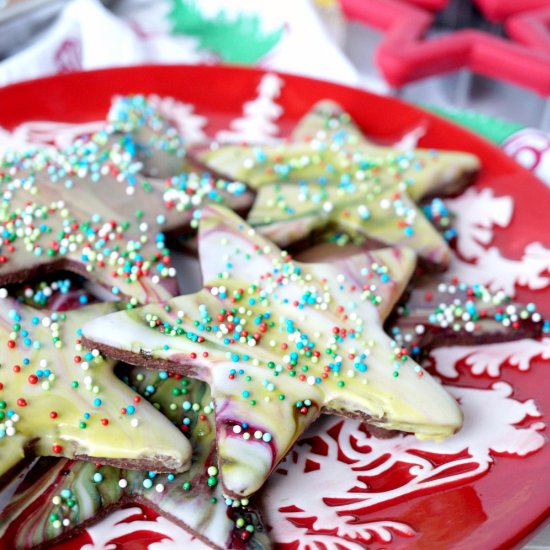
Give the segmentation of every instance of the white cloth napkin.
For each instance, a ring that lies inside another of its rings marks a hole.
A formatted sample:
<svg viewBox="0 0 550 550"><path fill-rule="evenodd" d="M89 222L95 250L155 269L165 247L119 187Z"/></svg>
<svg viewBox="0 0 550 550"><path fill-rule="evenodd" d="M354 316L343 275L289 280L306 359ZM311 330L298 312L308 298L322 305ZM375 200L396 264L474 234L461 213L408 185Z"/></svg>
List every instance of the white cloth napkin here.
<svg viewBox="0 0 550 550"><path fill-rule="evenodd" d="M213 63L217 61L216 53L202 47L201 41L193 35L174 35L171 31L171 22L167 16L173 3L168 0L149 2L129 0L117 4L116 14L107 9L97 0L72 0L66 6L55 23L51 26L29 46L0 63L0 85L31 78L79 69L89 69L145 63ZM280 32L280 39L256 64L264 68L302 74L354 85L359 81L357 72L327 34L316 11L308 0L254 0L233 0L229 3L222 0L197 0L196 5L206 20L216 20L216 13L223 9L229 26L241 15L252 17L261 13L261 32Z"/></svg>

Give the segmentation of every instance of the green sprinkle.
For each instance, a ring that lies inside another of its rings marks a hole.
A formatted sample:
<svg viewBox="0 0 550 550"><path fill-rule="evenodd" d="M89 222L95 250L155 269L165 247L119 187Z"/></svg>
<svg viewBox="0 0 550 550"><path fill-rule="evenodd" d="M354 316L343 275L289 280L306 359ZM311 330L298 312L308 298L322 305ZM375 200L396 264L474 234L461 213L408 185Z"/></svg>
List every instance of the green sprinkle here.
<svg viewBox="0 0 550 550"><path fill-rule="evenodd" d="M213 487L217 485L217 478L213 476L212 476L208 478L207 482L210 487Z"/></svg>

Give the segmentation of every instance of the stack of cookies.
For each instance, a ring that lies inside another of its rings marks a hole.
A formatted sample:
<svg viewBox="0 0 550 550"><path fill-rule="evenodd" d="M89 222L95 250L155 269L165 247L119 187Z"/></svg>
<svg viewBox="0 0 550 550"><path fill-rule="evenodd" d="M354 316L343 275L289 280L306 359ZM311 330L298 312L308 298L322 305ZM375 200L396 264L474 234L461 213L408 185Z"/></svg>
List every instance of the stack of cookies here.
<svg viewBox="0 0 550 550"><path fill-rule="evenodd" d="M472 154L418 149L404 151L371 143L341 107L327 100L313 107L298 123L288 141L275 145L192 144L143 96L115 97L103 130L80 137L67 148L12 152L4 157L0 170L0 451L0 481L4 489L0 537L11 548L47 546L73 536L118 507L139 502L170 519L213 548L270 548L269 527L263 524L258 495L269 476L308 427L323 413L358 418L379 438L406 431L424 439L445 440L462 427L461 407L418 361L435 346L507 340L535 336L542 332L541 318L532 304L524 306L479 285L463 285L445 273L450 257L448 225L440 232L423 213L423 201L459 192L474 179L480 165ZM191 276L177 259L183 249L198 254L203 288L182 295L179 285Z"/></svg>

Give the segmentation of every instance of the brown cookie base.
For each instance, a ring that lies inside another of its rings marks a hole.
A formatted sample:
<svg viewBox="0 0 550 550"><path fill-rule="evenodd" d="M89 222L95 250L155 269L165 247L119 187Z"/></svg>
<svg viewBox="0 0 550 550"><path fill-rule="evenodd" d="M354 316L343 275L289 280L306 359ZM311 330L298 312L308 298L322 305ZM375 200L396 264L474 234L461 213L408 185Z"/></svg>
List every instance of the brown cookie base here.
<svg viewBox="0 0 550 550"><path fill-rule="evenodd" d="M39 264L29 269L24 269L9 271L5 271L0 267L0 286L27 282L45 276L47 276L55 272L69 272L83 277L105 288L109 291L112 290L107 287L98 279L86 271L83 265L77 262L65 258L61 258L50 263ZM163 279L160 284L173 296L179 295L179 287L176 278ZM118 297L125 297L123 295Z"/></svg>

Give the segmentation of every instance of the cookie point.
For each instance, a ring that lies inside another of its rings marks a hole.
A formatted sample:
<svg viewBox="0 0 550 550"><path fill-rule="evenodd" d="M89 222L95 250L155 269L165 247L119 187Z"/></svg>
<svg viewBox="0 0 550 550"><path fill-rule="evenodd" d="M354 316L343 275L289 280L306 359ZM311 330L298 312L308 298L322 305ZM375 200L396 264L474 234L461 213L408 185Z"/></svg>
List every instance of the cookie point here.
<svg viewBox="0 0 550 550"><path fill-rule="evenodd" d="M224 491L228 494L240 498L249 496L256 492L262 486L269 475L272 467L272 454L269 445L260 441L246 440L234 437L227 437L221 444L219 450L221 475Z"/></svg>

